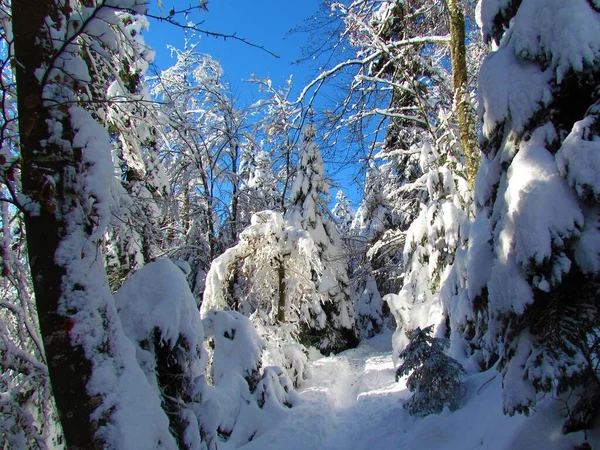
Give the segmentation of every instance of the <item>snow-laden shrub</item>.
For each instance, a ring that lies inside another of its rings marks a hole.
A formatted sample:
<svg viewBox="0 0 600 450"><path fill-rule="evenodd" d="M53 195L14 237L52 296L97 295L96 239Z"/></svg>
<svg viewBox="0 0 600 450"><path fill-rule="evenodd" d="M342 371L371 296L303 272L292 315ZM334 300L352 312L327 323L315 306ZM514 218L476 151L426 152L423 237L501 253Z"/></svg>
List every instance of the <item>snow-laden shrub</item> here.
<svg viewBox="0 0 600 450"><path fill-rule="evenodd" d="M396 380L408 374L406 386L414 395L404 405L410 414L422 416L439 413L447 406L454 409L464 390L462 379L465 374L463 367L455 360L444 353L446 340L432 337L433 326L423 329L417 328L408 333L410 341L407 347L400 353L399 358L403 361L396 370Z"/></svg>
<svg viewBox="0 0 600 450"><path fill-rule="evenodd" d="M210 385L206 390L204 400L212 406L210 411L220 439L230 441L236 446L241 446L269 430L273 422L278 419L287 408L290 408L299 400L283 369L276 366L262 367L262 356L266 345L249 319L236 311L208 311L202 321L210 349L210 360L207 374Z"/></svg>
<svg viewBox="0 0 600 450"><path fill-rule="evenodd" d="M232 439L236 445L242 445L267 429L268 425L296 402L296 395L285 371L278 367L263 367L264 342L249 319L233 311L211 311L201 320L182 268L163 258L149 264L131 276L114 295L125 334L135 345L137 361L158 396L169 419L169 428L180 449L214 450L219 439Z"/></svg>
<svg viewBox="0 0 600 450"><path fill-rule="evenodd" d="M298 342L295 333L295 325L288 323L279 324L270 326L253 316L252 319L259 333L263 338L265 342L265 347L262 357L263 366L279 366L284 370L288 379L293 383L294 387L299 387L310 375L310 367L308 359L308 349Z"/></svg>
<svg viewBox="0 0 600 450"><path fill-rule="evenodd" d="M194 298L190 291L184 274L180 268L167 259L161 259L147 265L132 275L115 294L115 300L125 334L135 345L136 357L150 384L162 401L162 407L167 413L170 431L176 439L179 448L192 449L214 449L214 431L203 423L205 417L197 416L195 412L201 410L206 383L203 375L207 359L203 346L204 334Z"/></svg>

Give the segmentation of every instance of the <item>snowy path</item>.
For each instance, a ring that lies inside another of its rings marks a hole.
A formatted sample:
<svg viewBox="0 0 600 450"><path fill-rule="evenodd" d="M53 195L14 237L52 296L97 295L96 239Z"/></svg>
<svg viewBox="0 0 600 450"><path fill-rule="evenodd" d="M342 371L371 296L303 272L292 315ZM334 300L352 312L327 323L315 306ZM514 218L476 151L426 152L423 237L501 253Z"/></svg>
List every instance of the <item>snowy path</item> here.
<svg viewBox="0 0 600 450"><path fill-rule="evenodd" d="M319 359L313 365L312 376L299 391L302 401L274 430L243 447L244 450L257 449L303 449L335 450L340 449L373 450L398 449L399 421L407 419L400 400L409 395L400 384L395 382L391 352L390 335L372 341L338 356ZM379 443L374 447L374 437Z"/></svg>
<svg viewBox="0 0 600 450"><path fill-rule="evenodd" d="M465 382L466 392L462 408L454 412L445 411L440 414L421 418L410 417L401 405L411 395L402 382L396 382L391 355L391 334L377 337L339 355L320 359L314 362L312 376L299 391L302 401L272 425L268 431L241 448L245 450L496 450L572 450L574 446L583 442L583 432L565 436L560 432L564 416L560 404L550 400L538 404L539 409L528 418L523 416L508 417L502 414L501 377L493 370L473 375ZM600 432L587 433L591 443L600 446Z"/></svg>

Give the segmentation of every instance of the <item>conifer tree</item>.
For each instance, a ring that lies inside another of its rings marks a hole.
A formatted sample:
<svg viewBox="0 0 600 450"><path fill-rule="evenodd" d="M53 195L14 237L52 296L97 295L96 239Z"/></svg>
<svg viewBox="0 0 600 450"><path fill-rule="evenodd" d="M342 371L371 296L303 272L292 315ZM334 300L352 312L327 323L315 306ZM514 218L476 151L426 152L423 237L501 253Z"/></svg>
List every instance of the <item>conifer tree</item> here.
<svg viewBox="0 0 600 450"><path fill-rule="evenodd" d="M482 149L485 155L476 183L477 214L469 232L469 247L457 270L454 286L448 289L446 302L453 334L458 350L471 355L484 367L497 361L503 376L504 407L505 413L528 412L536 403L538 392L555 393L597 383L597 347L591 347L600 322L597 294L600 284L600 256L598 159L594 155L599 150L600 96L597 80L600 75L600 10L596 2L581 0L567 2L526 0L515 2L482 1L480 18L485 40L494 43L494 50L484 61L480 75L480 102L483 119Z"/></svg>
<svg viewBox="0 0 600 450"><path fill-rule="evenodd" d="M426 415L440 413L445 406L452 408L456 407L459 399L463 392L462 379L465 373L463 367L455 360L444 353L445 340L440 338L432 337L433 325L423 329L417 328L407 333L410 341L406 348L400 353L399 357L402 361L396 370L396 380L408 374L407 387L414 395L404 405L411 415Z"/></svg>
<svg viewBox="0 0 600 450"><path fill-rule="evenodd" d="M325 294L322 306L327 318L322 330L317 332L314 343L328 351L339 351L356 344L355 320L349 288L346 262L343 254L341 238L333 222L327 216L328 209L326 203L329 193L329 185L325 177L323 160L319 149L314 140L316 136L316 130L312 122L303 131L298 167L287 208L286 219L301 226L311 237L317 247L323 270L319 280L319 290Z"/></svg>
<svg viewBox="0 0 600 450"><path fill-rule="evenodd" d="M345 195L342 190L338 190L336 197L337 202L332 210L333 215L336 219L339 232L341 236L348 234L350 230L355 214L352 208L348 199Z"/></svg>

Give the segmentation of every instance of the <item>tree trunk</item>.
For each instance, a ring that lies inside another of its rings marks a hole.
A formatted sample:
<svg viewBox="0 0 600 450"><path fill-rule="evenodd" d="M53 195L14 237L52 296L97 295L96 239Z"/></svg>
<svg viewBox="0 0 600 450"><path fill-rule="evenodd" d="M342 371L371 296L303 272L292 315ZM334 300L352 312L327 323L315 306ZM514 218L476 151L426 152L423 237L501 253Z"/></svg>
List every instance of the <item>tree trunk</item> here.
<svg viewBox="0 0 600 450"><path fill-rule="evenodd" d="M454 95L454 102L456 109L459 128L459 134L467 171L467 178L470 185L474 187L475 179L479 165L479 157L474 113L470 101L468 87L468 77L466 59L465 32L465 19L460 0L446 0L449 16L451 40L450 44Z"/></svg>
<svg viewBox="0 0 600 450"><path fill-rule="evenodd" d="M183 197L181 210L182 210L181 216L182 222L182 232L184 236L187 236L189 232L191 223L190 214L190 196L189 181L183 186ZM169 246L173 243L169 240Z"/></svg>
<svg viewBox="0 0 600 450"><path fill-rule="evenodd" d="M237 224L238 226L239 193L238 184L239 180L237 163L239 151L239 143L232 144L231 163L232 177L231 181L232 185L232 195L230 207L230 228L231 230L230 235L231 245L235 245L238 239L238 235ZM232 134L231 133L228 129L228 134Z"/></svg>
<svg viewBox="0 0 600 450"><path fill-rule="evenodd" d="M286 274L285 273L285 263L282 257L278 262L278 301L277 320L281 323L285 322L285 308L286 304L285 281Z"/></svg>
<svg viewBox="0 0 600 450"><path fill-rule="evenodd" d="M66 233L67 225L64 219L69 206L64 198L71 194L73 169L77 164L75 152L70 146L62 146L49 139L51 135L46 120L50 119L52 108L44 104L42 97L44 87L35 74L38 69L49 62L53 56L45 22L50 17L55 18L59 12L57 4L51 1L12 0L12 13L14 36L14 51L17 85L23 192L33 202L38 204L40 208L32 208L25 216L27 243L39 319L52 387L68 447L72 449L85 448L103 448L102 444L95 436L99 423L91 421L90 416L102 400L90 397L86 389L92 370L91 364L81 347L72 345L69 335L71 324L68 316L60 311L60 301L67 287L63 281L67 271L65 267L56 261L55 254ZM73 136L66 116L63 122L63 139L69 140ZM84 286L74 287L83 290Z"/></svg>

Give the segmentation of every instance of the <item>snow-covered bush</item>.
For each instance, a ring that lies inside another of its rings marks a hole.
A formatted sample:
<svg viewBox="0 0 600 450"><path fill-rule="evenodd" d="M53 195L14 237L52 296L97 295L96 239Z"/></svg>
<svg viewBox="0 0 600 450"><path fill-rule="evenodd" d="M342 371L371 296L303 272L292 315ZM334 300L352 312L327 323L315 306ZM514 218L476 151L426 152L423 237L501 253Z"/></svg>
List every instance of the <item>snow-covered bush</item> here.
<svg viewBox="0 0 600 450"><path fill-rule="evenodd" d="M399 357L402 361L396 370L396 380L408 374L407 387L414 395L404 405L410 414L423 416L441 412L445 406L455 409L463 392L462 379L465 373L463 367L454 359L448 356L444 352L446 341L443 339L432 337L433 326L423 329L417 328L407 333L410 341L407 347L400 353Z"/></svg>
<svg viewBox="0 0 600 450"><path fill-rule="evenodd" d="M264 430L277 415L295 403L296 395L285 371L277 367L263 367L262 358L264 343L249 319L234 311L210 311L202 321L181 267L164 258L149 264L131 276L114 296L126 336L135 344L137 361L160 399L169 419L169 427L180 448L199 450L216 448L218 439L232 439L237 445L242 445Z"/></svg>
<svg viewBox="0 0 600 450"><path fill-rule="evenodd" d="M241 446L269 429L273 421L280 417L284 409L291 408L297 401L297 396L291 383L282 369L276 366L262 367L262 356L265 346L264 342L249 319L236 311L209 311L202 321L210 349L210 361L207 375L210 385L206 390L205 400L210 407L210 413L220 438L232 442L237 446Z"/></svg>
<svg viewBox="0 0 600 450"><path fill-rule="evenodd" d="M184 274L180 268L167 259L161 259L147 265L132 275L115 294L115 300L126 336L135 344L137 360L149 382L161 399L170 423L169 428L177 440L179 448L193 449L212 448L214 431L204 424L205 417L197 416L195 412L200 410L206 385L203 375L207 360L206 353L203 347L204 341L203 329L194 298L190 291Z"/></svg>
<svg viewBox="0 0 600 450"><path fill-rule="evenodd" d="M280 323L273 325L266 325L264 320L259 320L251 315L251 319L260 335L264 338L265 346L262 356L262 362L263 366L279 366L284 370L289 380L293 383L294 387L299 387L310 375L310 367L308 359L308 349L303 345L297 342L297 337L296 326L292 323Z"/></svg>

